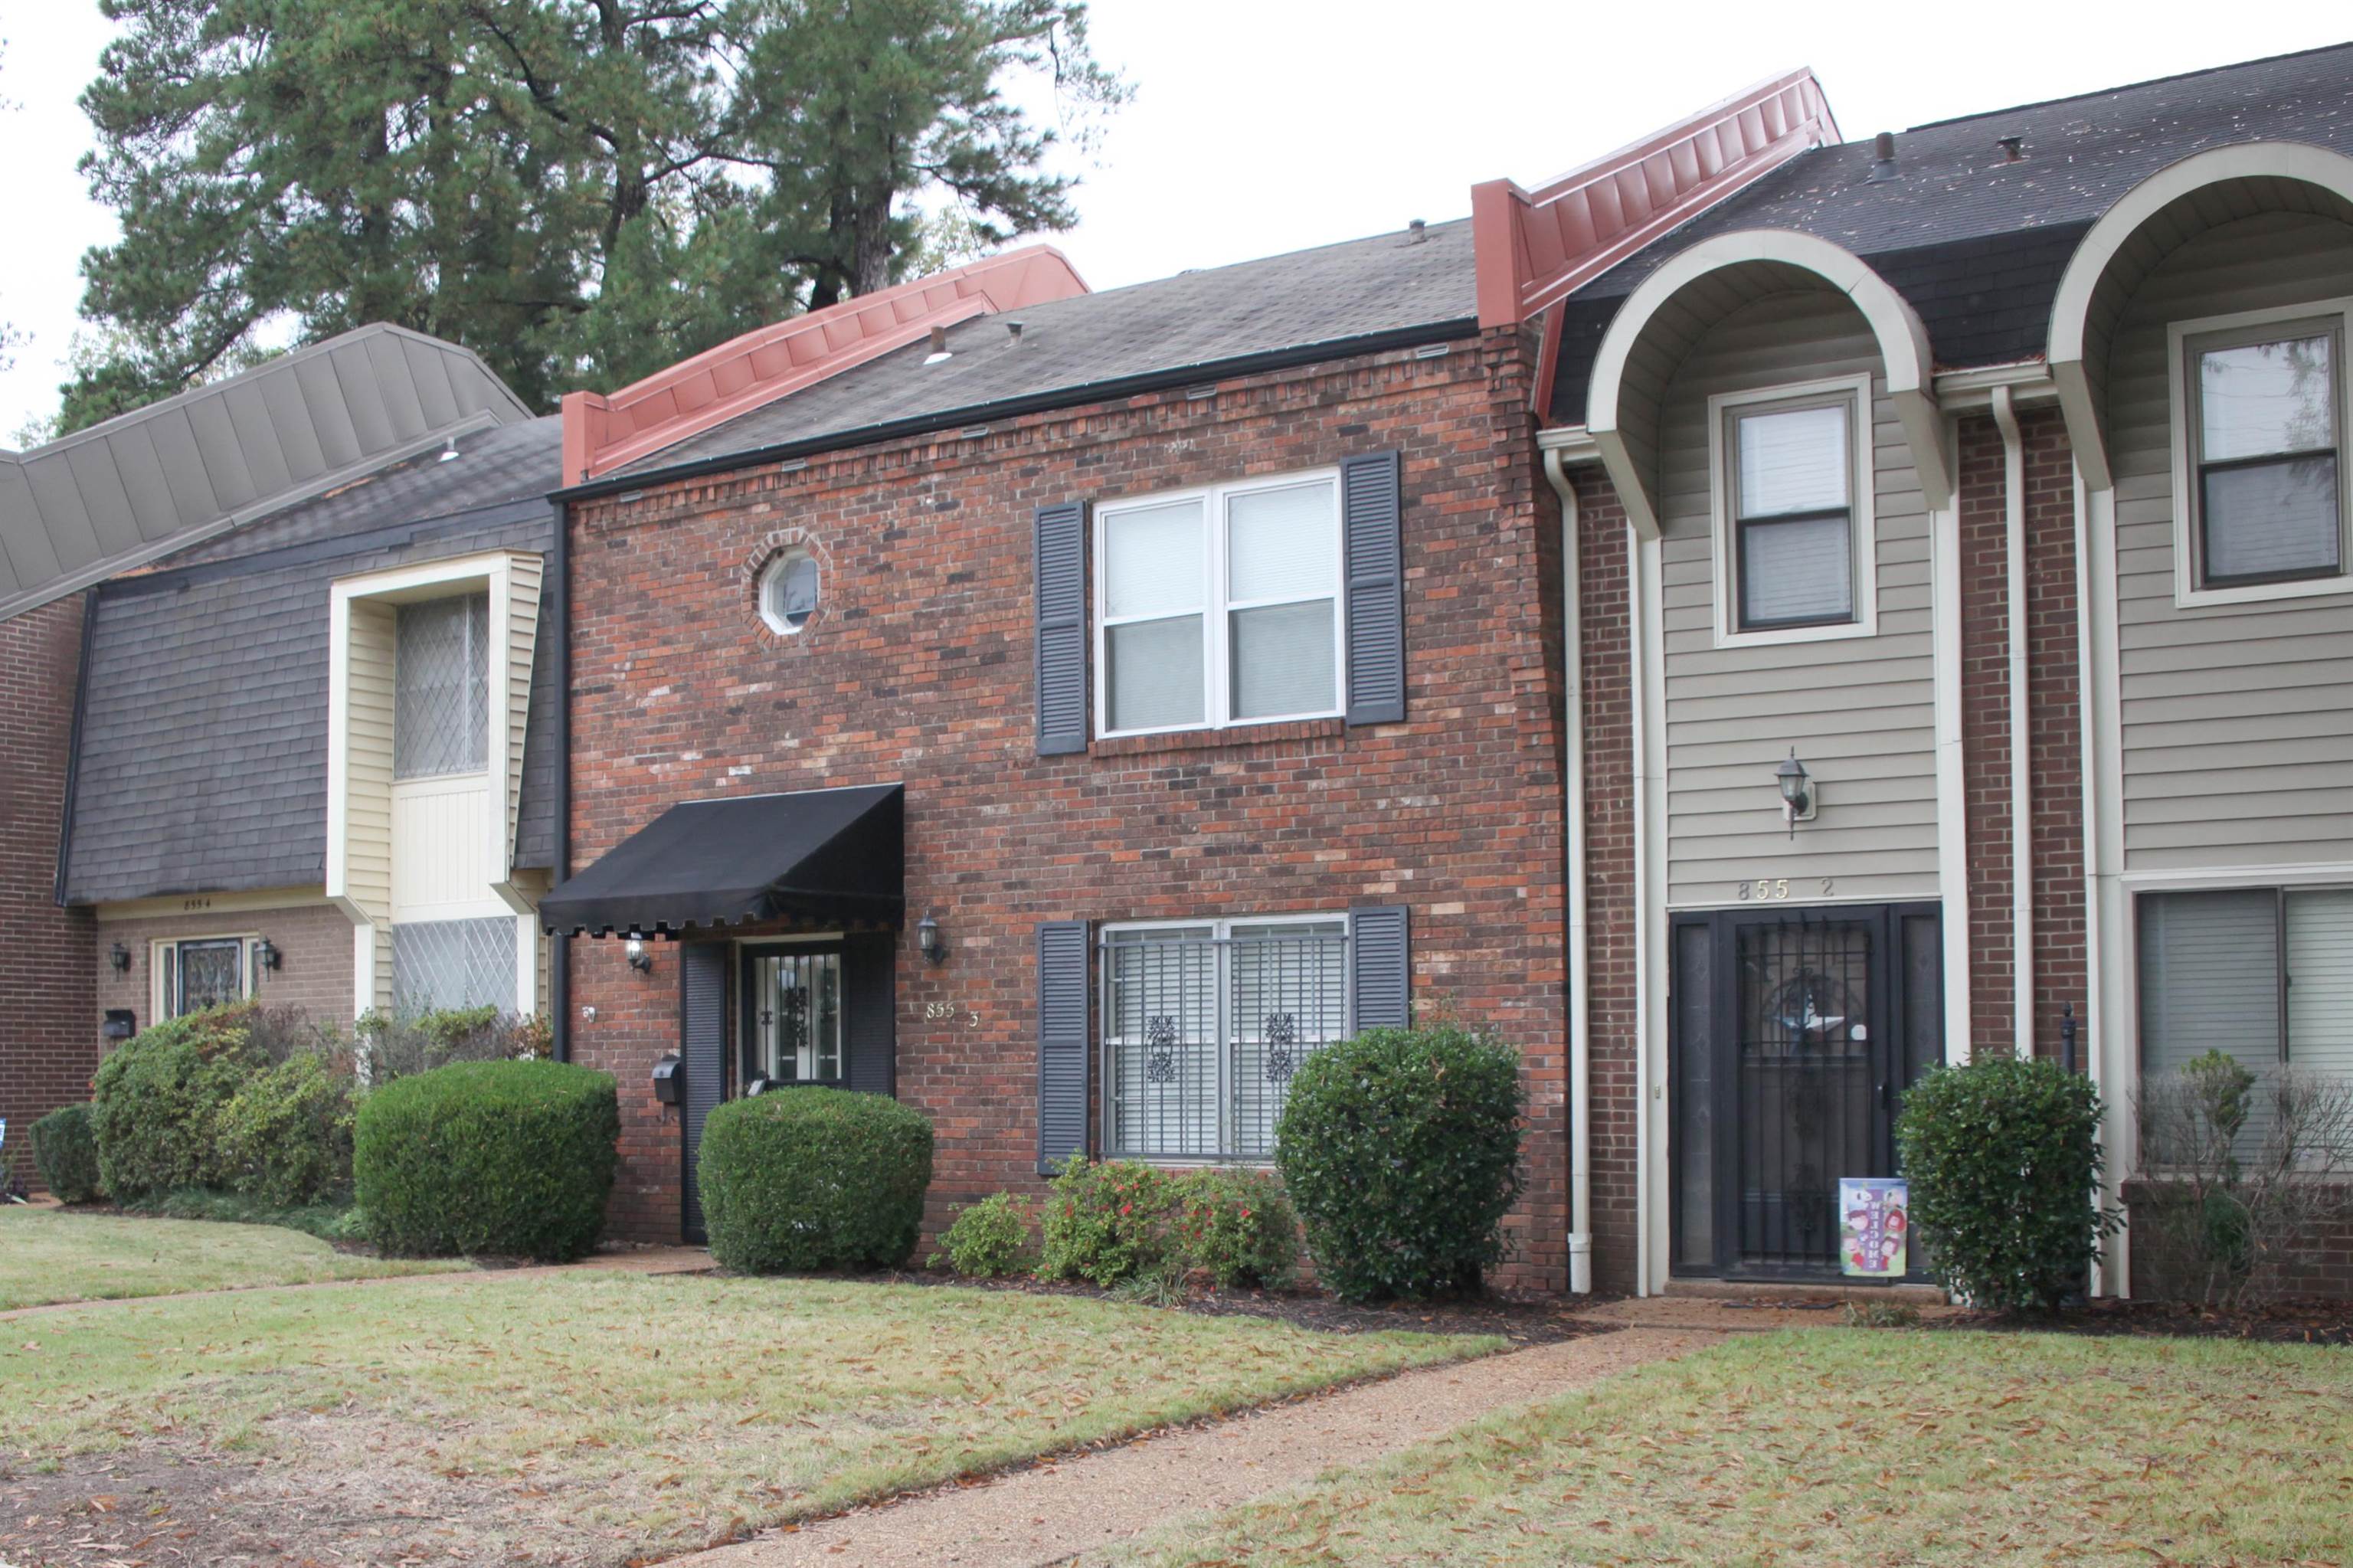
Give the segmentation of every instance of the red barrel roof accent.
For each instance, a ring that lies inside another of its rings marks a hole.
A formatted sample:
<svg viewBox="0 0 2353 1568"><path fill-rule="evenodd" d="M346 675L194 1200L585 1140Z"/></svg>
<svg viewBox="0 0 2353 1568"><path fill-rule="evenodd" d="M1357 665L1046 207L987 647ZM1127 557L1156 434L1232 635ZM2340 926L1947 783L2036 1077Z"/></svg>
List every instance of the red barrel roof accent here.
<svg viewBox="0 0 2353 1568"><path fill-rule="evenodd" d="M1799 69L1764 82L1654 132L1650 136L1528 191L1505 179L1472 187L1479 317L1482 327L1514 323L1528 319L1688 218L1736 192L1807 148L1841 140L1824 93L1810 69Z"/></svg>
<svg viewBox="0 0 2353 1568"><path fill-rule="evenodd" d="M1035 244L853 299L750 332L608 395L575 391L562 400L564 483L575 484L604 474L753 409L923 338L932 328L1090 291L1071 263L1051 246Z"/></svg>

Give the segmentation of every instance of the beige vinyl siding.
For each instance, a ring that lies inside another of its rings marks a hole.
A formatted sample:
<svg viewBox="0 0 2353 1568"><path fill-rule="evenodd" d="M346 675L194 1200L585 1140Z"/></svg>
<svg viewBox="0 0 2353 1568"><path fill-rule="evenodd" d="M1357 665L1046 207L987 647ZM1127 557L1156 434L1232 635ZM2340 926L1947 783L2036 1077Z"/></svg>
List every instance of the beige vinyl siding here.
<svg viewBox="0 0 2353 1568"><path fill-rule="evenodd" d="M2145 871L2353 860L2353 593L2185 608L2176 605L2168 323L2353 296L2353 227L2306 213L2276 213L2233 221L2187 241L2155 267L2119 314L2106 380L2116 507L2119 658L2126 870Z"/></svg>
<svg viewBox="0 0 2353 1568"><path fill-rule="evenodd" d="M506 767L503 851L494 880L504 880L516 836L533 662L540 616L542 561L539 556L517 553L509 555L506 644Z"/></svg>
<svg viewBox="0 0 2353 1568"><path fill-rule="evenodd" d="M1844 296L1817 286L1769 295L1735 309L1714 326L1676 371L1662 411L1661 442L1668 895L1674 906L1715 906L1735 902L1738 884L1788 877L1789 900L1836 898L1936 897L1936 861L1928 528L1918 483L1867 323ZM1875 376L1868 434L1876 525L1875 571L1858 575L1857 597L1877 592L1876 635L1715 648L1708 403L1710 397L1868 372ZM1820 819L1789 834L1779 808L1773 772L1793 746L1821 789Z"/></svg>
<svg viewBox="0 0 2353 1568"><path fill-rule="evenodd" d="M374 1006L387 1012L392 1007L390 925L393 895L391 803L396 630L396 612L390 605L354 602L350 607L345 818L345 886L352 902L366 916L374 935Z"/></svg>

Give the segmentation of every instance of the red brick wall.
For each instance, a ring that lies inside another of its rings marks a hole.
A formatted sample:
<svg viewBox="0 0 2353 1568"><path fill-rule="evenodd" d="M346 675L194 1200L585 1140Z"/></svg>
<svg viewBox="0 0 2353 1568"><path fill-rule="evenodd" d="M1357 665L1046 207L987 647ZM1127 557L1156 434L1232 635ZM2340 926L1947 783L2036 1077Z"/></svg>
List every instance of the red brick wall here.
<svg viewBox="0 0 2353 1568"><path fill-rule="evenodd" d="M85 1097L99 1046L89 913L58 908L54 901L56 862L80 653L83 600L76 595L0 622L0 952L7 956L0 969L0 1114L10 1125L5 1160L26 1182L32 1184L31 1122L58 1106Z"/></svg>
<svg viewBox="0 0 2353 1568"><path fill-rule="evenodd" d="M2025 467L2030 802L2032 884L2033 1047L2042 1056L2059 1055L2063 1011L2085 1017L2086 948L2082 823L2082 746L2072 463L2061 415L2050 408L2021 415ZM1976 1048L2015 1049L2013 889L2007 568L2003 444L1993 419L1983 416L1962 421L1959 438L1963 761L1968 842L1970 1002ZM2090 1036L2078 1033L2078 1064L2088 1068Z"/></svg>
<svg viewBox="0 0 2353 1568"><path fill-rule="evenodd" d="M258 936L268 939L280 953L280 969L260 974L255 998L266 1007L295 1006L343 1026L353 1017L353 925L339 909L322 902L257 910L192 910L183 914L101 922L96 927L98 1009L130 1008L142 1029L154 1023L150 971L153 941L186 940L219 936ZM108 960L111 947L119 941L131 956L130 969L118 976Z"/></svg>
<svg viewBox="0 0 2353 1568"><path fill-rule="evenodd" d="M1564 885L1556 639L1557 524L1528 440L1526 340L1495 334L1435 359L1393 354L1228 382L1209 399L1171 393L1003 422L977 440L923 439L582 503L574 508L574 864L582 867L674 801L714 795L904 780L909 910L935 912L953 955L935 969L899 948L899 1095L933 1117L940 1139L931 1214L999 1188L1035 1188L1035 923L1343 910L1358 902L1409 905L1416 1002L1493 1024L1525 1053L1529 1197L1514 1217L1513 1283L1557 1288L1565 1282ZM1404 452L1409 718L1405 725L1351 730L1336 722L1121 742L1076 758L1035 756L1030 541L1034 508L1308 468L1390 446ZM675 951L647 979L628 972L614 942L575 942L575 1056L619 1074L627 1126L614 1226L625 1235L672 1236L677 1227L678 1130L651 1106L646 1070L677 1042ZM760 629L752 588L758 565L791 530L804 531L827 563L822 605L806 633L782 640ZM932 1001L954 1003L950 1022L923 1020Z"/></svg>

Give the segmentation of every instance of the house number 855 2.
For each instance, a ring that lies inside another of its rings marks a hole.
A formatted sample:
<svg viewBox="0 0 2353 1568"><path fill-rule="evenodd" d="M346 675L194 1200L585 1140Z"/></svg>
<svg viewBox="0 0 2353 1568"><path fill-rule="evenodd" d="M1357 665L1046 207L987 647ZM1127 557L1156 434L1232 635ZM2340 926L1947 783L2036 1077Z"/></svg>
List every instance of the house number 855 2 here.
<svg viewBox="0 0 2353 1568"><path fill-rule="evenodd" d="M1790 895L1790 881L1788 877L1745 880L1736 885L1736 898L1741 901L1784 901ZM1833 892L1833 878L1824 877L1820 879L1820 896L1830 897Z"/></svg>

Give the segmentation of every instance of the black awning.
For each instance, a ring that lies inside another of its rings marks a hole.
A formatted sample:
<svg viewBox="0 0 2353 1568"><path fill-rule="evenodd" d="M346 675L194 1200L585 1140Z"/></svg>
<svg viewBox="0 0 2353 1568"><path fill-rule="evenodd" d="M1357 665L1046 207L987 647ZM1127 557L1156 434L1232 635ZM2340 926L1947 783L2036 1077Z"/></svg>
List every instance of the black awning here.
<svg viewBox="0 0 2353 1568"><path fill-rule="evenodd" d="M903 919L902 786L892 784L692 801L675 806L542 899L539 912L543 927L554 934L676 934L690 928L797 918L864 927L898 927Z"/></svg>

